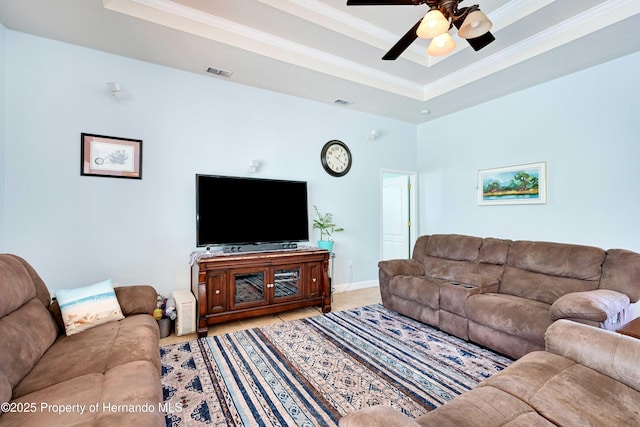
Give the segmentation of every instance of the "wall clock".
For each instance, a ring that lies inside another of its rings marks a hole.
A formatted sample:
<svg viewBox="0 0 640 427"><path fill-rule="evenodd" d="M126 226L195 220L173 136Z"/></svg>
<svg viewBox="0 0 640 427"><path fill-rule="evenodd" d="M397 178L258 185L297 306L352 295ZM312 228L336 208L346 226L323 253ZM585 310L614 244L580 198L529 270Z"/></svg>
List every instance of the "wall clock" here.
<svg viewBox="0 0 640 427"><path fill-rule="evenodd" d="M352 156L350 151L346 144L338 140L331 140L324 145L321 152L321 159L322 165L328 174L337 177L345 176L349 171L352 165Z"/></svg>

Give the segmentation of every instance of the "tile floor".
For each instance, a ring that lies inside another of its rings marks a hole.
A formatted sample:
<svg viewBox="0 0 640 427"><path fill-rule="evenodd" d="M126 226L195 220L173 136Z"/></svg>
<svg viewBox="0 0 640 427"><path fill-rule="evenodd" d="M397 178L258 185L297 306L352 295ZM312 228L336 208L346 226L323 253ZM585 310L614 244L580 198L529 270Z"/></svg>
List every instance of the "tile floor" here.
<svg viewBox="0 0 640 427"><path fill-rule="evenodd" d="M320 307L307 307L301 309L270 315L228 322L217 325L213 325L209 327L208 336L219 335L245 329L253 328L265 325L304 318L322 314ZM337 293L333 294L332 311L341 311L373 304L381 302L380 292L378 287L372 287ZM197 338L197 334L193 334L181 336L177 336L173 333L167 337L160 339L160 346L168 345L193 340Z"/></svg>

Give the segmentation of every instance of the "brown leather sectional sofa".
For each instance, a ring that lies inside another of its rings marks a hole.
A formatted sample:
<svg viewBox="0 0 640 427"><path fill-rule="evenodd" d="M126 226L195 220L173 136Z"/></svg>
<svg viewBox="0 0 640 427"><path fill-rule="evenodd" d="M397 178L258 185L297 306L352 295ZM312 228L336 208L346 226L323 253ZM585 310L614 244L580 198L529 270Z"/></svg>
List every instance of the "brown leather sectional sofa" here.
<svg viewBox="0 0 640 427"><path fill-rule="evenodd" d="M557 319L567 319L609 330L614 330L631 319L630 304L640 299L640 254L622 249L605 250L591 246L529 241L515 241L450 234L444 235L421 236L416 242L411 259L380 261L379 266L380 289L383 305L402 314L515 358L536 350L544 350L544 336L548 327Z"/></svg>
<svg viewBox="0 0 640 427"><path fill-rule="evenodd" d="M57 302L51 303L51 296L44 283L32 267L24 259L3 253L0 257L0 405L0 426L162 426L166 424L161 410L162 390L160 375L159 332L157 324L151 315L156 303L156 292L151 286L132 286L116 288L116 295L125 318L100 325L71 336L66 336Z"/></svg>

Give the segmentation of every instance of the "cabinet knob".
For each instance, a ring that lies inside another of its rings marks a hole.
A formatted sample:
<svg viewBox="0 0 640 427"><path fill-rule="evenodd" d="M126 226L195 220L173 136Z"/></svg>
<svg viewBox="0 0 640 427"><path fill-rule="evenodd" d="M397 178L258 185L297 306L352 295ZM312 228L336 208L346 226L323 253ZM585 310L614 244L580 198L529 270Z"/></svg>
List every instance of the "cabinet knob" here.
<svg viewBox="0 0 640 427"><path fill-rule="evenodd" d="M313 278L312 281L312 282L316 283L314 282L317 282L317 278Z"/></svg>
<svg viewBox="0 0 640 427"><path fill-rule="evenodd" d="M215 290L215 294L220 294L221 291L218 289L219 290Z"/></svg>

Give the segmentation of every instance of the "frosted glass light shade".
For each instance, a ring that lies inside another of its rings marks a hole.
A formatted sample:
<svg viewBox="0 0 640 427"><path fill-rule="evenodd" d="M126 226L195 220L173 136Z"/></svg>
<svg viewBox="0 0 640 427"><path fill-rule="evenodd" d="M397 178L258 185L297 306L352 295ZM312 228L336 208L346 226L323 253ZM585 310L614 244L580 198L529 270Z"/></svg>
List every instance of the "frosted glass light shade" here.
<svg viewBox="0 0 640 427"><path fill-rule="evenodd" d="M446 32L434 38L433 38L427 50L427 53L432 56L440 56L445 55L453 51L456 47L456 43L447 32Z"/></svg>
<svg viewBox="0 0 640 427"><path fill-rule="evenodd" d="M417 30L418 37L423 38L433 38L449 30L450 24L441 12L437 9L433 9L428 12L423 19Z"/></svg>
<svg viewBox="0 0 640 427"><path fill-rule="evenodd" d="M489 31L492 27L492 23L483 12L479 10L475 10L468 14L458 32L459 36L466 39L480 37Z"/></svg>

